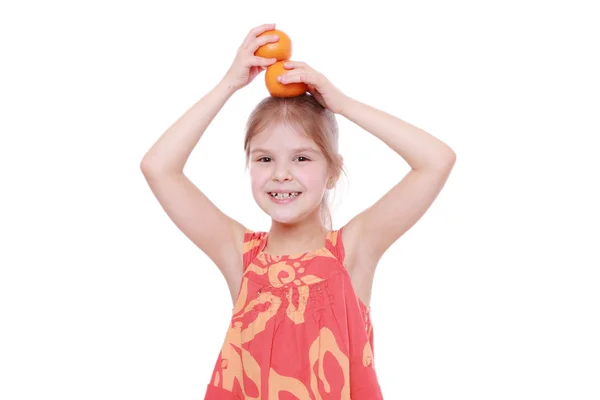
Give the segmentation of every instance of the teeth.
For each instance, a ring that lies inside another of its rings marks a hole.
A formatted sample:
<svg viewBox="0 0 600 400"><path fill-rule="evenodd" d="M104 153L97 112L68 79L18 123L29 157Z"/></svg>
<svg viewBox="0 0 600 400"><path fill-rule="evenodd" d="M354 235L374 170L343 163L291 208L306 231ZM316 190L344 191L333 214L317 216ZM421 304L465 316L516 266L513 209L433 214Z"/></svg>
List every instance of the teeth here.
<svg viewBox="0 0 600 400"><path fill-rule="evenodd" d="M293 197L295 197L300 194L298 193L300 192L281 193L275 193L271 192L270 195L275 198L282 199Z"/></svg>

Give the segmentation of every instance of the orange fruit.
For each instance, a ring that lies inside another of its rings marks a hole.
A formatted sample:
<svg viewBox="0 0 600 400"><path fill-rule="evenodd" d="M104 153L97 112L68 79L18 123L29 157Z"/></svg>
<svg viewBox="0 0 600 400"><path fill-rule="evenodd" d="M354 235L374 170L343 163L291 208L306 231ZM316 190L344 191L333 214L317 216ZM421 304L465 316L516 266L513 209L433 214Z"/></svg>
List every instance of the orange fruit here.
<svg viewBox="0 0 600 400"><path fill-rule="evenodd" d="M258 36L259 37L266 35L279 35L279 40L275 42L271 42L264 45L258 48L254 54L257 56L267 58L275 58L279 61L286 60L291 58L292 48L292 44L290 38L287 34L282 31L278 30L271 30L265 32Z"/></svg>
<svg viewBox="0 0 600 400"><path fill-rule="evenodd" d="M283 84L277 81L277 77L287 71L283 66L286 60L281 60L267 67L265 74L265 80L266 86L272 97L293 97L301 95L308 91L308 86L302 82L295 83L297 82Z"/></svg>

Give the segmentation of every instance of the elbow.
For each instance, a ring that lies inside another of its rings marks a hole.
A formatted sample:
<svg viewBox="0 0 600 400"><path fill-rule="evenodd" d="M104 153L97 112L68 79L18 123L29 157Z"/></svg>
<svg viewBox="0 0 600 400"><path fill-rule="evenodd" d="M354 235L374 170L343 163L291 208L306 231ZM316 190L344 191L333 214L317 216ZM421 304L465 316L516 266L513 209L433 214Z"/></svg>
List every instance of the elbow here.
<svg viewBox="0 0 600 400"><path fill-rule="evenodd" d="M163 176L169 174L175 174L183 172L183 167L178 165L174 166L163 161L158 159L155 159L151 156L147 154L142 159L139 167L142 173L146 176Z"/></svg>
<svg viewBox="0 0 600 400"><path fill-rule="evenodd" d="M455 164L456 160L457 157L455 152L450 148L448 148L448 154L445 158L447 163L451 166L452 166Z"/></svg>
<svg viewBox="0 0 600 400"><path fill-rule="evenodd" d="M146 154L142 159L139 166L141 171L145 174L149 172L152 168L152 166L148 156Z"/></svg>
<svg viewBox="0 0 600 400"><path fill-rule="evenodd" d="M436 157L436 161L435 165L436 169L447 170L452 169L456 161L457 156L455 152L448 146L443 153Z"/></svg>
<svg viewBox="0 0 600 400"><path fill-rule="evenodd" d="M146 154L142 159L139 167L141 171L144 175L148 175L155 174L159 171L158 163L154 160L152 158L149 154Z"/></svg>

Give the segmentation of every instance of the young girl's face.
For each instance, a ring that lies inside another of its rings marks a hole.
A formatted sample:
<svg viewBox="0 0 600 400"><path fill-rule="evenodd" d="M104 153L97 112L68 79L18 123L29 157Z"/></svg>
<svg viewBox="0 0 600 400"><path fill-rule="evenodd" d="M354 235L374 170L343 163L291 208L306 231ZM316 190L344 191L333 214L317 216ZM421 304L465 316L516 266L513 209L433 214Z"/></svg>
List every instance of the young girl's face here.
<svg viewBox="0 0 600 400"><path fill-rule="evenodd" d="M324 194L329 176L327 161L314 142L295 128L284 124L275 124L252 138L250 146L249 166L251 181L252 193L259 207L275 220L282 223L295 223L318 212L320 204Z"/></svg>

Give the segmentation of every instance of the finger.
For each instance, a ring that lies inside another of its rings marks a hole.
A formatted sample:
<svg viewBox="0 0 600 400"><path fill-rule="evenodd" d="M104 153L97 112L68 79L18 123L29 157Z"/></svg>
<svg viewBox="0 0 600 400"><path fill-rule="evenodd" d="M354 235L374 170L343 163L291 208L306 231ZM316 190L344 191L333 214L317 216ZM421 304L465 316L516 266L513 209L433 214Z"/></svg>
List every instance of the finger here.
<svg viewBox="0 0 600 400"><path fill-rule="evenodd" d="M284 68L289 69L307 68L308 66L306 63L298 61L293 61L289 60L284 63Z"/></svg>
<svg viewBox="0 0 600 400"><path fill-rule="evenodd" d="M258 75L263 72L266 68L261 66L256 66L255 68L254 66L256 73L256 75Z"/></svg>
<svg viewBox="0 0 600 400"><path fill-rule="evenodd" d="M317 82L316 82L315 78L317 78L310 72L302 70L292 70L292 71L284 73L277 78L279 82L284 84L291 83L299 83L301 82L315 86Z"/></svg>
<svg viewBox="0 0 600 400"><path fill-rule="evenodd" d="M292 69L285 72L281 75L283 80L289 80L295 82L303 82L317 87L322 84L323 78L321 74L314 70L309 68L305 68L301 66L302 67ZM302 63L300 64L307 65Z"/></svg>
<svg viewBox="0 0 600 400"><path fill-rule="evenodd" d="M267 58L255 56L254 56L250 58L250 62L249 66L257 66L266 67L273 64L277 62L277 58Z"/></svg>
<svg viewBox="0 0 600 400"><path fill-rule="evenodd" d="M243 43L242 46L246 47L253 40L259 35L267 31L275 29L276 24L272 23L270 24L264 24L256 27L250 30Z"/></svg>
<svg viewBox="0 0 600 400"><path fill-rule="evenodd" d="M249 49L254 53L260 47L268 43L276 42L280 39L278 35L263 35L252 40L249 45Z"/></svg>
<svg viewBox="0 0 600 400"><path fill-rule="evenodd" d="M274 29L276 24L274 23L270 23L268 24L264 24L254 28L250 30L249 35L250 36L255 37L264 32L270 30Z"/></svg>
<svg viewBox="0 0 600 400"><path fill-rule="evenodd" d="M309 90L310 95L311 95L324 107L326 107L326 104L322 96L316 89L312 88L312 90ZM308 87L311 88L311 86Z"/></svg>

